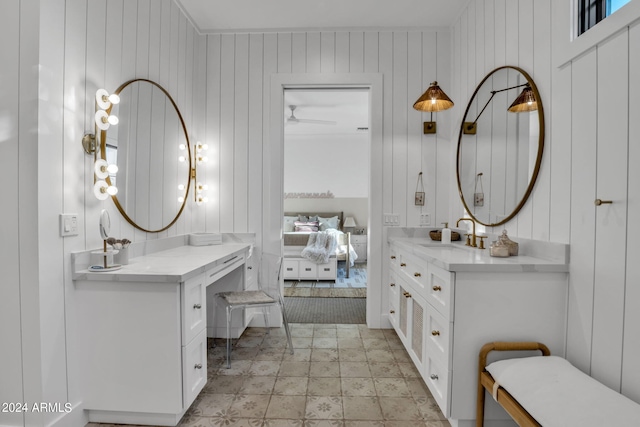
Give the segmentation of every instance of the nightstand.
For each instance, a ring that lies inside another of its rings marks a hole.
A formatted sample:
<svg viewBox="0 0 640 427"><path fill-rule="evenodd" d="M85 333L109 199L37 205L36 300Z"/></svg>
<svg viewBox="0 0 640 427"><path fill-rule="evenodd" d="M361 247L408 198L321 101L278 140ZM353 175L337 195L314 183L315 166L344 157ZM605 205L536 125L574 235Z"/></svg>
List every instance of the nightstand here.
<svg viewBox="0 0 640 427"><path fill-rule="evenodd" d="M363 263L367 262L367 234L357 235L352 233L350 237L350 242L355 251L357 255L356 263Z"/></svg>

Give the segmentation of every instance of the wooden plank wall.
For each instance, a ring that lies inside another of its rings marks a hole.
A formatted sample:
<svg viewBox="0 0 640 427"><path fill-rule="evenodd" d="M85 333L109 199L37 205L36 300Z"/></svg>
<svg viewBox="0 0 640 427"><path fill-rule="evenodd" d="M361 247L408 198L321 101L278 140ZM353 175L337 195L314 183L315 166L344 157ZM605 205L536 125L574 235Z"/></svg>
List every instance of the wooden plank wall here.
<svg viewBox="0 0 640 427"><path fill-rule="evenodd" d="M27 1L11 0L3 3L0 18L0 95L4 101L0 111L0 178L3 182L2 205L0 212L0 233L3 243L0 253L0 267L2 274L0 289L0 339L3 343L0 347L0 376L2 384L0 388L0 402L42 401L40 391L36 387L39 380L39 316L39 289L32 285L38 281L37 261L38 235L34 225L38 221L37 210L33 208L37 203L37 164L38 88L38 30L31 25L38 20L38 1ZM0 425L24 425L27 420L37 420L17 411L11 412L3 411L0 415Z"/></svg>
<svg viewBox="0 0 640 427"><path fill-rule="evenodd" d="M472 0L453 29L453 74L456 99L463 103L469 98L480 79L494 68L503 65L519 65L531 74L541 92L547 124L545 151L541 171L532 196L520 214L505 226L513 236L571 244L571 256L566 356L581 369L612 388L640 402L640 273L637 244L640 231L635 220L640 210L640 189L637 168L630 167L639 161L638 132L633 126L640 117L640 111L632 99L639 94L640 60L640 26L638 20L597 44L559 68L550 65L554 43L569 33L569 22L562 29L551 26L553 9L558 6L549 0ZM595 198L613 200L613 204L595 208ZM461 212L461 205L452 197L452 212Z"/></svg>
<svg viewBox="0 0 640 427"><path fill-rule="evenodd" d="M414 111L412 105L432 80L438 80L445 92L451 88L450 65L451 40L449 30L424 31L325 31L237 34L212 34L207 37L207 112L205 137L216 159L206 166L206 175L215 201L204 207L206 231L236 232L259 231L261 227L260 200L261 158L268 145L270 75L277 73L382 73L384 77L384 149L383 188L369 191L382 191L385 212L400 214L400 226L418 226L421 212L430 213L433 225L448 220L450 165L441 160L448 159L451 142L451 111L435 114L439 131L437 135L422 135L422 121L428 120L428 115ZM424 173L427 202L423 208L414 206L414 192L419 171ZM447 183L444 189L436 183ZM379 229L382 224L371 224Z"/></svg>
<svg viewBox="0 0 640 427"><path fill-rule="evenodd" d="M206 72L206 37L199 34L172 0L91 0L55 0L40 2L12 1L9 11L3 10L0 32L10 49L1 53L0 73L7 76L19 74L26 83L29 66L12 57L23 48L35 56L34 64L39 64L39 110L37 143L21 142L23 150L37 147L37 165L20 167L38 180L38 192L28 177L20 180L22 194L37 194L37 200L18 211L2 210L14 216L3 223L16 224L18 214L27 221L29 211L38 216L38 229L34 228L35 219L29 223L39 251L31 249L31 261L37 261L35 253L40 255L39 279L31 280L28 288L40 293L31 296L31 305L39 312L29 313L30 335L41 348L26 347L36 360L32 360L24 353L22 363L42 367L42 371L30 368L23 382L26 391L37 390L37 396L29 396L29 401L81 403L82 399L81 374L77 369L74 317L74 291L70 268L70 252L101 247L98 220L102 208L110 212L113 236L139 241L183 234L198 229L203 220L191 202L176 225L161 234L150 234L138 231L124 221L110 200L100 202L92 195L93 177L92 157L85 154L80 143L83 133L93 129L94 97L96 89L101 87L113 92L121 83L133 78L147 78L158 82L169 91L181 110L192 138L204 132ZM58 420L59 414L37 414L41 421L29 421L29 425L82 425L83 412L75 410ZM59 236L58 215L64 212L78 214L79 236L63 238ZM9 150L0 157L3 173L13 174L16 167L17 144L0 144L0 150ZM2 90L17 108L33 108L35 103L23 102L17 86L4 84L7 80L2 78ZM148 208L151 222L162 222L162 204ZM15 337L9 337L7 349L13 349L10 358L15 358L21 344ZM12 278L19 264L12 262L3 277ZM39 19L39 38L37 28L31 37L25 30ZM14 206L18 196L14 189L5 194ZM19 26L19 16L29 17L29 25ZM15 385L12 378L12 387L1 389L20 392L20 384ZM24 401L26 397L3 398L2 401ZM177 175L167 186L177 186ZM2 255L3 264L12 258ZM26 281L33 274L22 274ZM7 238L17 232L15 226ZM37 92L38 83L31 85ZM16 301L11 297L1 301ZM5 181L16 182L14 177Z"/></svg>

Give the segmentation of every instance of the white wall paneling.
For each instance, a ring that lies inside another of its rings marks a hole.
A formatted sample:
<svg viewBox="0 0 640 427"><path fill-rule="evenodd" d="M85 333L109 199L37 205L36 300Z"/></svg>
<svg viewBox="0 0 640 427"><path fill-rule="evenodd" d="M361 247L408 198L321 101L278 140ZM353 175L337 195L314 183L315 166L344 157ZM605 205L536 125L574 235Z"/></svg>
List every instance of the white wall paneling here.
<svg viewBox="0 0 640 427"><path fill-rule="evenodd" d="M93 177L92 157L85 155L80 144L83 133L93 130L94 94L100 86L112 91L123 82L136 77L151 78L167 88L178 102L190 129L204 130L204 95L198 95L206 86L205 59L207 37L198 35L172 0L99 0L88 2L77 0L54 0L46 2L9 0L3 7L0 29L2 52L0 93L7 102L0 113L0 173L8 185L3 191L2 234L5 243L1 256L4 286L0 290L0 335L4 344L0 352L3 385L0 389L0 400L4 402L70 402L75 408L70 414L46 413L0 414L0 425L82 426L87 422L82 410L82 375L76 355L74 289L70 268L70 252L101 247L98 225L99 210L106 209L111 213L113 235L139 241L156 238L153 234L137 232L121 218L111 201L100 202L92 195ZM58 215L64 212L78 214L79 236L59 237ZM191 221L193 207L191 202L183 218L163 236L187 232L202 225ZM154 221L159 220L162 209L156 209Z"/></svg>
<svg viewBox="0 0 640 427"><path fill-rule="evenodd" d="M570 31L566 2L536 1L472 0L453 27L453 75L460 104L464 106L477 83L477 79L491 69L503 65L517 65L529 72L539 88L544 106L547 129L541 171L531 197L521 213L505 227L514 236L569 243L571 248L571 268L568 305L566 357L581 369L613 388L640 402L640 343L638 336L640 293L636 284L638 276L635 243L638 231L632 219L637 209L637 175L630 166L638 154L634 142L638 133L632 125L640 117L636 106L630 100L638 91L637 81L640 40L638 26L640 15L637 3L631 2L623 13L612 15L575 43L567 42ZM613 205L593 206L596 198L614 201ZM461 212L460 203L452 201L452 217ZM461 119L463 108L458 108L456 116Z"/></svg>
<svg viewBox="0 0 640 427"><path fill-rule="evenodd" d="M0 289L0 336L5 345L0 347L0 359L4 361L0 369L0 375L3 379L4 386L0 388L0 401L5 402L22 401L24 391L22 379L23 369L20 298L21 287L27 284L20 281L20 232L15 225L20 223L18 170L19 164L19 147L21 135L17 126L19 122L21 93L17 84L21 72L19 59L21 48L37 49L37 43L30 38L28 44L20 44L20 0L5 2L0 19L0 39L4 41L2 47L3 59L0 63L0 75L4 77L0 82L0 94L5 101L0 117L4 132L0 139L0 179L7 184L3 192L4 208L0 213L1 222L0 229L5 242L0 249L0 262L3 272L3 285ZM19 425L23 422L23 413L0 413L0 425Z"/></svg>
<svg viewBox="0 0 640 427"><path fill-rule="evenodd" d="M640 266L637 261L640 257L640 247L637 243L640 239L640 222L636 220L640 215L640 167L629 167L627 205L628 209L627 238L626 269L626 276L624 302L624 324L621 391L635 401L640 401L640 356L640 302ZM640 80L636 78L630 78L628 96L630 101L628 114L630 122L637 125L637 119L640 115L640 106L636 103L631 101L637 99L640 95ZM640 130L629 125L629 144L628 165L637 165L640 161L640 145L638 141ZM629 76L640 76L640 49L633 49L629 48ZM629 31L629 46L640 46L640 25L636 24Z"/></svg>
<svg viewBox="0 0 640 427"><path fill-rule="evenodd" d="M612 200L613 204L596 207L596 231L595 286L594 290L592 360L591 372L592 376L615 390L620 390L624 317L624 301L626 250L627 212L627 166L629 117L625 114L621 114L616 106L620 106L626 110L629 106L628 91L629 86L628 53L628 31L623 32L598 47L597 64L598 68L597 91L597 173L596 196L605 200Z"/></svg>

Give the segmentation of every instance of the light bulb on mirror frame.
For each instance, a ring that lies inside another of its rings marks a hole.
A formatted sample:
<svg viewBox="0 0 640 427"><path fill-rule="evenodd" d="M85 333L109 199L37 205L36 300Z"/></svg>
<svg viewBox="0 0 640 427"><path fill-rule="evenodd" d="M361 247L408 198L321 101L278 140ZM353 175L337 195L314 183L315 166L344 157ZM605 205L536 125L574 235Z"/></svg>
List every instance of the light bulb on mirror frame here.
<svg viewBox="0 0 640 427"><path fill-rule="evenodd" d="M96 103L100 109L104 110L108 109L112 105L118 104L120 101L120 97L116 94L110 94L104 89L98 89L96 92Z"/></svg>
<svg viewBox="0 0 640 427"><path fill-rule="evenodd" d="M105 179L110 175L114 175L118 172L118 168L116 164L108 164L106 160L102 159L97 159L94 165L94 172L97 178L101 179Z"/></svg>
<svg viewBox="0 0 640 427"><path fill-rule="evenodd" d="M97 127L101 130L105 131L109 129L110 125L117 125L119 121L117 117L113 115L110 116L106 111L102 110L98 110L95 115L95 122Z"/></svg>
<svg viewBox="0 0 640 427"><path fill-rule="evenodd" d="M99 200L103 201L107 199L110 195L113 196L117 194L117 187L108 185L105 180L98 180L94 185L93 189L95 197Z"/></svg>

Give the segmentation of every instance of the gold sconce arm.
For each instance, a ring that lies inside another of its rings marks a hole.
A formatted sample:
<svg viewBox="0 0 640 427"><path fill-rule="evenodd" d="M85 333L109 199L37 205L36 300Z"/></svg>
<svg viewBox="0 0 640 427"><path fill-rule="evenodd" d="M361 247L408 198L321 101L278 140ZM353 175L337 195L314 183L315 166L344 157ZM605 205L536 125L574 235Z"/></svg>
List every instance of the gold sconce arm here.
<svg viewBox="0 0 640 427"><path fill-rule="evenodd" d="M537 110L537 104L532 90L528 82L523 84L514 86L499 90L491 91L491 96L486 103L476 118L473 122L463 122L463 134L471 134L475 135L477 132L477 122L490 103L494 96L498 93L521 87L525 87L525 88L508 109L508 111L517 113L518 112Z"/></svg>

